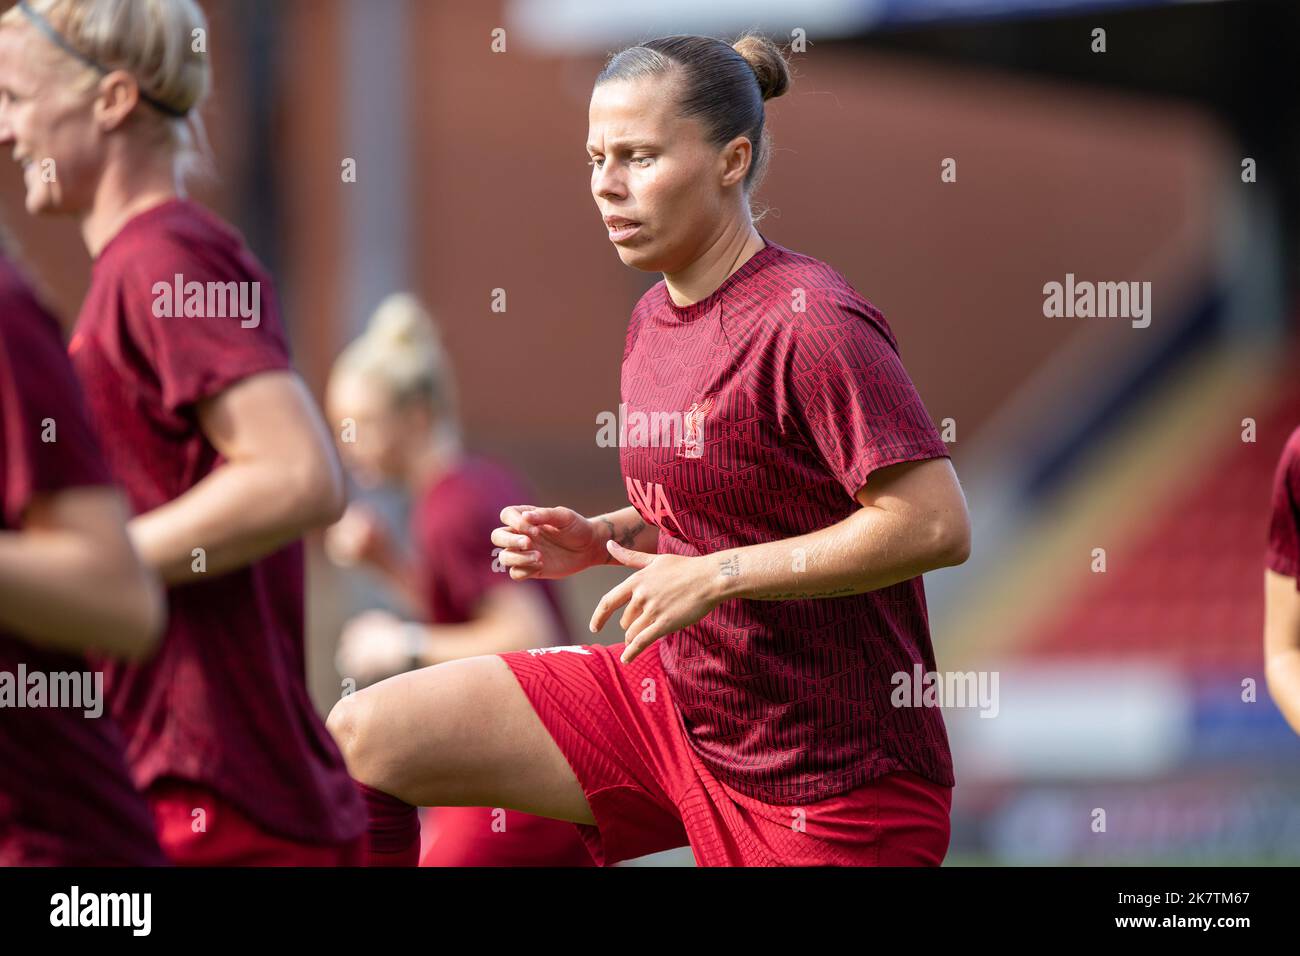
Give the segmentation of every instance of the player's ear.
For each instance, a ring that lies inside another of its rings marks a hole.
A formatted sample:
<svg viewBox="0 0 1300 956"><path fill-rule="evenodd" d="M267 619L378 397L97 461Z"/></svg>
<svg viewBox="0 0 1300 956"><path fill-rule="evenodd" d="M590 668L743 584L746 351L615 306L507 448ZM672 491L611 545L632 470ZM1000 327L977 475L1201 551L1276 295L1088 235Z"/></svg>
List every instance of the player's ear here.
<svg viewBox="0 0 1300 956"><path fill-rule="evenodd" d="M104 133L118 129L140 102L138 86L135 79L125 70L115 70L105 75L99 82L94 107L95 119Z"/></svg>
<svg viewBox="0 0 1300 956"><path fill-rule="evenodd" d="M752 144L747 136L738 136L725 145L720 152L722 173L721 184L724 188L729 188L739 183L743 183L752 163Z"/></svg>

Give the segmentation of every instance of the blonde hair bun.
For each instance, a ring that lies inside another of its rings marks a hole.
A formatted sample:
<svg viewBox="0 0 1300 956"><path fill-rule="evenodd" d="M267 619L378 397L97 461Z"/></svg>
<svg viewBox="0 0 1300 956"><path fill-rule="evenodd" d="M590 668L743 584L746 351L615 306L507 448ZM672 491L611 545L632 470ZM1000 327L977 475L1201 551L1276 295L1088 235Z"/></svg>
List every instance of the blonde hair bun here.
<svg viewBox="0 0 1300 956"><path fill-rule="evenodd" d="M456 389L451 365L434 318L417 297L402 291L387 296L372 314L363 333L346 347L335 362L332 378L358 376L386 388L396 402L421 401L438 414L453 419L456 413Z"/></svg>
<svg viewBox="0 0 1300 956"><path fill-rule="evenodd" d="M379 305L368 322L365 335L374 340L377 345L395 349L441 350L440 335L431 315L414 295L403 292L389 295Z"/></svg>

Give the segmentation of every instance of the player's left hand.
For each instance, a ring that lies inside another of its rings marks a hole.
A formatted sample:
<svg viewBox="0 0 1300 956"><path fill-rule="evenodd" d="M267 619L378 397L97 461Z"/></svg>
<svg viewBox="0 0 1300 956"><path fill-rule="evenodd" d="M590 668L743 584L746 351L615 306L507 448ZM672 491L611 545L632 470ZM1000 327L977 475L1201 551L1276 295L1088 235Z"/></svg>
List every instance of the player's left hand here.
<svg viewBox="0 0 1300 956"><path fill-rule="evenodd" d="M619 624L625 631L625 649L621 657L622 663L629 663L658 638L701 620L722 601L717 573L704 558L637 552L609 540L606 547L615 560L637 571L605 594L597 605L590 623L592 633L599 631L616 609L627 604Z"/></svg>
<svg viewBox="0 0 1300 956"><path fill-rule="evenodd" d="M354 678L363 685L378 681L410 669L413 663L409 624L384 610L369 610L355 616L343 627L336 656L336 666L341 676Z"/></svg>

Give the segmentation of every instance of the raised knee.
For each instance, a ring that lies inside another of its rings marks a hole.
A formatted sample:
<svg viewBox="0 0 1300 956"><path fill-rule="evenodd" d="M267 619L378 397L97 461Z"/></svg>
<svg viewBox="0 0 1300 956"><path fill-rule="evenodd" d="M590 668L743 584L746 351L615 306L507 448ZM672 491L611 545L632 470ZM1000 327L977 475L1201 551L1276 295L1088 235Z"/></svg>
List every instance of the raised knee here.
<svg viewBox="0 0 1300 956"><path fill-rule="evenodd" d="M373 741L373 729L372 725L373 709L366 698L366 692L360 691L343 697L335 703L327 718L326 726L340 750L350 774L354 779L371 786L376 786L376 782L368 778L371 774L370 761L367 756L369 746Z"/></svg>

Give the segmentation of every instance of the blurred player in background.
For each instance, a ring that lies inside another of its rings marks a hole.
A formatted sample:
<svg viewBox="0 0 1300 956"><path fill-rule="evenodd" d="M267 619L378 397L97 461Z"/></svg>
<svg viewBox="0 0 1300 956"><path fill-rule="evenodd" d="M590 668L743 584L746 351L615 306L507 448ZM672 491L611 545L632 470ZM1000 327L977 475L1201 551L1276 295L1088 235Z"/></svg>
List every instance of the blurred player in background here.
<svg viewBox="0 0 1300 956"><path fill-rule="evenodd" d="M57 323L42 308L12 265L0 254L0 865L155 865L163 863L147 807L129 779L119 729L103 711L102 688L84 682L90 670L82 651L139 660L155 649L163 624L163 597L156 579L140 565L125 531L125 502L112 486L90 429ZM68 678L76 682L74 701L49 696Z"/></svg>
<svg viewBox="0 0 1300 956"><path fill-rule="evenodd" d="M688 35L657 40L617 53L598 77L590 106L591 191L623 263L665 275L633 310L622 361L622 398L629 418L683 420L673 442L629 432L620 459L631 507L591 520L567 508L509 507L492 539L515 579L558 578L614 560L635 571L599 602L590 625L595 632L621 607L626 647L560 647L453 662L390 679L340 701L329 719L354 775L389 798L389 824L406 804L503 804L574 821L600 864L690 844L700 865L939 865L947 851L953 770L940 708L893 704L894 676L935 672L921 573L967 560L970 519L946 449L901 363L893 334L879 312L829 266L765 240L754 224L748 200L770 153L763 102L788 88L788 65L770 41L748 36L735 43ZM500 384L525 396L545 392L545 367L529 382Z"/></svg>
<svg viewBox="0 0 1300 956"><path fill-rule="evenodd" d="M1300 427L1290 436L1277 467L1274 483L1265 576L1265 645L1266 677L1271 695L1293 729L1300 734Z"/></svg>
<svg viewBox="0 0 1300 956"><path fill-rule="evenodd" d="M504 507L527 497L518 478L501 465L463 451L452 370L431 317L411 295L393 295L379 307L365 332L340 355L331 377L327 399L330 418L338 430L341 454L358 484L372 489L385 482L403 491L413 503L409 534L416 555L411 560L373 510L356 502L326 536L327 553L342 566L367 566L377 571L414 614L419 624L376 609L357 616L343 630L338 656L339 673L365 684L411 669L463 658L560 643L567 628L550 582L513 583L489 542ZM589 865L594 864L572 825L511 810L453 807L430 810L423 818L429 845L419 861L422 866Z"/></svg>
<svg viewBox="0 0 1300 956"><path fill-rule="evenodd" d="M292 368L270 278L229 226L184 197L183 171L200 130L197 111L209 88L209 61L192 43L207 22L194 0L29 0L0 17L0 142L23 164L28 213L76 218L95 268L69 350L111 471L125 489L135 515L128 528L135 549L168 586L169 621L160 652L146 663L106 663L109 709L124 731L129 769L149 801L161 847L173 862L201 865L330 865L360 862L364 854L365 807L307 694L304 657L303 532L336 521L344 506L342 475L326 428L307 390Z"/></svg>

